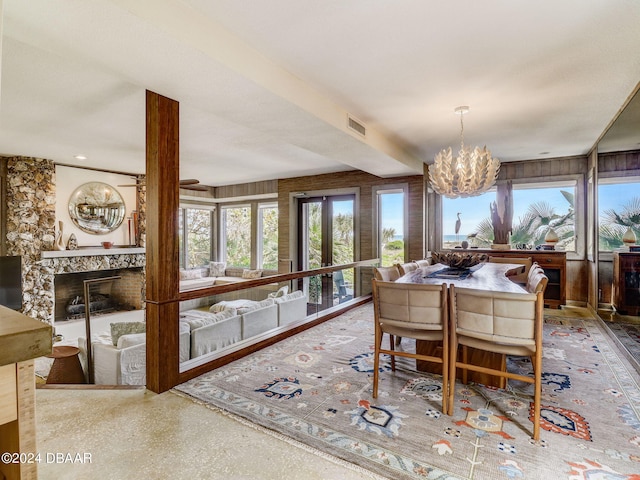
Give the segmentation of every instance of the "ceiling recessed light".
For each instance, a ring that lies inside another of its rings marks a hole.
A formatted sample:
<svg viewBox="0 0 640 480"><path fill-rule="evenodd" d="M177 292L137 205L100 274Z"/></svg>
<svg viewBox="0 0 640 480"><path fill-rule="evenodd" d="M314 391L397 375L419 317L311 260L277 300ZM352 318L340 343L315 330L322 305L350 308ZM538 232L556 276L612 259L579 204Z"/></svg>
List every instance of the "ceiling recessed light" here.
<svg viewBox="0 0 640 480"><path fill-rule="evenodd" d="M74 156L74 158L78 160L87 160L88 158L87 156L82 154L79 154Z"/></svg>

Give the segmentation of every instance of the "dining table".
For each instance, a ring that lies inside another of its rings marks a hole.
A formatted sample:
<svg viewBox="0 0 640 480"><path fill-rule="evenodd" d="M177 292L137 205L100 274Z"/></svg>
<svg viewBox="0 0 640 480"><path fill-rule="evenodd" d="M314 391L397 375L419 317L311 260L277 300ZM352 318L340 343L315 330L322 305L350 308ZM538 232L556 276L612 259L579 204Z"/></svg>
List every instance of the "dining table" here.
<svg viewBox="0 0 640 480"><path fill-rule="evenodd" d="M402 276L396 280L397 283L450 284L460 287L514 293L528 293L524 285L512 281L509 277L522 273L525 267L521 264L516 264L484 262L467 269L452 268L442 264L435 264L419 268ZM506 359L504 355L475 349L468 347L469 362L497 369L506 369ZM468 370L468 380L490 386L502 388L506 387L506 379ZM442 349L442 342L416 340L416 353L428 355L440 356L438 349ZM442 364L417 360L416 369L423 372L442 374ZM458 369L458 377L462 370Z"/></svg>

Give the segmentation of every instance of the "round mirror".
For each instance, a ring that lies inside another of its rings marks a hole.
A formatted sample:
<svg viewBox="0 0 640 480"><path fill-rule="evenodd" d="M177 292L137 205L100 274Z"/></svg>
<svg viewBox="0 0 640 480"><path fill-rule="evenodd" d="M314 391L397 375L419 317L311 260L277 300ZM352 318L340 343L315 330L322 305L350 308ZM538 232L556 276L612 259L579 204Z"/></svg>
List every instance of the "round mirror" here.
<svg viewBox="0 0 640 480"><path fill-rule="evenodd" d="M91 182L81 185L71 196L68 208L70 217L76 226L86 233L95 234L105 234L113 231L121 225L126 213L124 201L116 189L107 184L99 182Z"/></svg>

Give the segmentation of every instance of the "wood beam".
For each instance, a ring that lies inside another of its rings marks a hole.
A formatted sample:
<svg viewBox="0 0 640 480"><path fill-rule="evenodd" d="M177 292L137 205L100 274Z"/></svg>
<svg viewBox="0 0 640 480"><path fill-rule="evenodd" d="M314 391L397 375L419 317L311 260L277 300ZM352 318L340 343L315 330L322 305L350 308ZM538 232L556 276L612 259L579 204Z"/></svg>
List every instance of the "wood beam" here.
<svg viewBox="0 0 640 480"><path fill-rule="evenodd" d="M146 255L146 298L147 308L146 373L147 389L160 394L178 384L179 372L179 345L178 341L179 289L178 213L179 205L179 103L156 93L146 91L146 186L147 208Z"/></svg>

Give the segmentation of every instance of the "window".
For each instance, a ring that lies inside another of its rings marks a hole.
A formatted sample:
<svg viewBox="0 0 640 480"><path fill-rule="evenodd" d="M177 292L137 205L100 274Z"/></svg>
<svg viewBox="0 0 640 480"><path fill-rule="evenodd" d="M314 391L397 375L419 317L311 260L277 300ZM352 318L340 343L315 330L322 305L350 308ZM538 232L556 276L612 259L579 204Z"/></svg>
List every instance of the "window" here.
<svg viewBox="0 0 640 480"><path fill-rule="evenodd" d="M463 241L468 241L469 245L484 248L488 248L493 242L493 229L490 214L490 204L496 200L495 188L478 196L466 198L450 199L442 196L442 220L443 229L442 248L453 248Z"/></svg>
<svg viewBox="0 0 640 480"><path fill-rule="evenodd" d="M600 178L598 188L599 246L599 251L611 251L623 246L622 237L629 228L635 233L636 239L640 239L640 177L613 178Z"/></svg>
<svg viewBox="0 0 640 480"><path fill-rule="evenodd" d="M267 204L260 204L258 208L258 263L257 261L258 268L278 270L278 210L277 205Z"/></svg>
<svg viewBox="0 0 640 480"><path fill-rule="evenodd" d="M212 245L212 210L204 208L196 208L186 207L179 210L179 230L178 234L179 238L180 264L180 268L192 268L206 266L211 259Z"/></svg>
<svg viewBox="0 0 640 480"><path fill-rule="evenodd" d="M526 245L531 248L544 243L545 234L553 227L560 239L557 246L569 251L576 251L575 230L575 201L577 181L572 179L555 182L513 184L513 215L511 241L512 245ZM490 204L496 200L496 188L476 197L452 199L442 198L443 232L442 244L444 248L453 248L466 239L471 247L490 248L494 237L490 211Z"/></svg>
<svg viewBox="0 0 640 480"><path fill-rule="evenodd" d="M222 208L221 229L221 249L222 255L228 266L243 267L251 268L251 206L230 206Z"/></svg>
<svg viewBox="0 0 640 480"><path fill-rule="evenodd" d="M377 198L378 222L377 234L378 238L378 256L380 257L382 266L390 266L397 263L405 263L406 253L406 219L407 215L406 208L406 186L395 188L391 187L374 188Z"/></svg>

